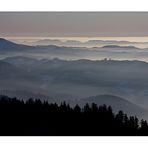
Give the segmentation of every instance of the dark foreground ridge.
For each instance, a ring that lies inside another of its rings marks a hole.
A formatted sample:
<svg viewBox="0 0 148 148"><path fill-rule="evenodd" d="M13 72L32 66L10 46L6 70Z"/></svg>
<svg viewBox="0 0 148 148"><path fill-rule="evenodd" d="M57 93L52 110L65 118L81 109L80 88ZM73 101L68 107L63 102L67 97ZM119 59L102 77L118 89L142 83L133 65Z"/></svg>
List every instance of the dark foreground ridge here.
<svg viewBox="0 0 148 148"><path fill-rule="evenodd" d="M112 111L112 107L104 105L98 107L93 102L90 107L87 103L82 109L77 105L73 108L64 102L59 105L55 104L50 104L46 101L42 102L40 100L36 100L30 99L25 102L23 100L19 100L15 98L10 98L5 96L1 96L0 103L0 135L3 136L24 136L22 135L31 136L89 136L113 136L117 135L122 136L130 135L128 136L148 135L148 123L144 120L138 121L138 118L131 116L129 117L120 110L116 115Z"/></svg>

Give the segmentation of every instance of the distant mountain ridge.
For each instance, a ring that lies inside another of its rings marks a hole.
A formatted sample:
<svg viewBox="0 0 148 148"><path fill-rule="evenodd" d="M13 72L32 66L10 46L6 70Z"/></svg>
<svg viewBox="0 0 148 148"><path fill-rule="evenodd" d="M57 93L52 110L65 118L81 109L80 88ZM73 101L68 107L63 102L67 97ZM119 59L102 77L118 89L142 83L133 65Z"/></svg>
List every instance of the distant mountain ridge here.
<svg viewBox="0 0 148 148"><path fill-rule="evenodd" d="M107 45L102 47L103 48L118 48L131 49L140 49L134 46L125 46L113 45Z"/></svg>
<svg viewBox="0 0 148 148"><path fill-rule="evenodd" d="M148 115L148 110L145 109L137 105L132 103L133 102L127 101L127 100L117 96L111 95L99 95L97 96L93 96L86 98L81 99L78 103L79 104L83 106L85 103L92 104L90 103L95 103L99 106L104 104L110 106L112 106L113 110L116 112L120 110L122 110L130 115L136 115L142 117L140 116L146 117L147 113Z"/></svg>
<svg viewBox="0 0 148 148"><path fill-rule="evenodd" d="M14 50L21 49L19 50L26 48L31 48L31 46L20 44L15 43L10 41L3 38L0 38L0 50Z"/></svg>
<svg viewBox="0 0 148 148"><path fill-rule="evenodd" d="M32 45L55 45L64 46L68 46L72 45L76 46L80 45L78 46L83 46L88 45L86 46L92 45L107 44L113 44L111 45L118 44L122 45L133 44L141 44L141 42L126 41L109 40L89 40L84 42L76 40L69 40L63 41L59 39L43 39L36 41L32 42ZM142 42L144 44L148 44L148 42Z"/></svg>
<svg viewBox="0 0 148 148"><path fill-rule="evenodd" d="M2 38L0 38L0 51L3 50L1 51L5 50L3 51L9 50L14 51L18 50L21 51L26 50L30 50L30 51L35 49L36 50L40 50L38 51L44 50L53 51L53 50L57 52L57 49L60 53L62 51L60 50L66 51L68 53L72 52L72 54L74 49L75 53L79 51L80 52L84 52L82 51L88 52L92 51L97 52L99 52L99 49L98 51L92 50L93 48L88 50L88 48L81 46L83 47L77 47L78 44L82 42L78 41L75 41L71 40L63 42L61 43L66 43L64 44L54 44L50 43L48 44L32 45L18 44ZM114 44L110 44L103 46L99 47L99 46L94 48L97 49L95 48L102 49L108 48L112 49L128 49L126 50L135 49L144 49L142 48L138 48L134 46L122 46ZM53 42L58 43L56 42L61 42L60 40L53 40ZM69 46L68 48L66 45L75 45L71 47ZM143 48L146 50L147 50L147 48ZM82 44L84 44L83 42ZM45 41L46 43L46 40Z"/></svg>

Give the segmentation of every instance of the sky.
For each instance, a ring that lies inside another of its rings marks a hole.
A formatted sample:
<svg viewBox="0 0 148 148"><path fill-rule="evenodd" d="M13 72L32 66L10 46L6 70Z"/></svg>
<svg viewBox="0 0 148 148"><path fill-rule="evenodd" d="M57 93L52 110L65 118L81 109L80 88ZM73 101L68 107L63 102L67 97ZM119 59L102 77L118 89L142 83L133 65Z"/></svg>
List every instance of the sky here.
<svg viewBox="0 0 148 148"><path fill-rule="evenodd" d="M148 40L148 18L148 12L33 12L0 12L0 36L3 37L25 37L29 38L34 37L76 37L81 38L88 37L130 37L131 39L134 37L143 37Z"/></svg>

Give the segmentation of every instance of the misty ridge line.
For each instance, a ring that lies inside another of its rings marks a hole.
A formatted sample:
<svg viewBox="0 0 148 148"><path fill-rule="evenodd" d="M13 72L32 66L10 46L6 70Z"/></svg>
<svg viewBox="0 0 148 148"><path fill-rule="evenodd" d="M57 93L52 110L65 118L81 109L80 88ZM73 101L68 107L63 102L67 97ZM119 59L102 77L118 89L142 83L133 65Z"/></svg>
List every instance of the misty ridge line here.
<svg viewBox="0 0 148 148"><path fill-rule="evenodd" d="M70 52L74 51L87 52L87 51L90 52L100 52L98 51L102 52L108 50L108 52L114 52L115 49L116 53L118 50L120 53L120 48L122 53L123 51L121 50L128 51L132 50L135 51L133 50L142 51L148 51L148 48L142 48L136 47L132 45L128 45L124 46L111 44L104 45L100 47L101 46L85 47L77 46L77 44L74 46L69 45L71 46L56 45L58 44L49 43L46 45L40 45L42 44L34 45L29 45L21 43L16 43L12 41L8 40L4 38L0 38L0 49L2 48L3 51L3 48L9 49L11 48L15 50L20 49L21 51L21 47L24 51L24 49L28 50L32 50L35 49L39 50L40 47L42 51L47 50L49 49L47 48L52 48L52 50L55 48L60 50L61 47L61 49L66 48L64 49ZM116 42L120 42L122 41L118 41ZM124 42L128 42L130 41L126 41Z"/></svg>
<svg viewBox="0 0 148 148"><path fill-rule="evenodd" d="M95 63L102 62L109 63L113 62L118 63L118 62L123 63L129 62L130 63L134 62L137 63L135 62L148 64L148 61L136 60L119 60L108 58L96 59L98 60L92 59L83 58L79 59L66 59L62 58L64 59L58 57L50 58L44 58L38 59L30 57L24 56L12 56L14 57L9 56L7 57L6 57L2 59L0 59L1 62L5 61L6 63L10 63L6 60L12 59L16 59L14 58L19 59L34 60L34 61L39 62L47 63L51 61L51 62L53 61L64 62L68 63L69 62L86 62L91 63L95 62L93 63L97 62Z"/></svg>
<svg viewBox="0 0 148 148"><path fill-rule="evenodd" d="M2 58L12 56L19 55L23 56L22 55L26 56L27 55L31 57L36 57L36 54L39 58L37 59L44 59L54 58L59 57L57 58L66 59L89 59L93 60L102 59L106 59L104 58L119 60L124 60L128 59L128 60L132 59L133 60L137 60L140 55L140 61L147 61L146 58L147 57L146 54L148 53L148 49L146 48L143 49L132 46L128 46L110 45L106 45L102 47L92 47L94 48L86 47L72 47L52 45L30 45L18 44L2 38L0 38L0 44L1 60ZM7 56L4 55L8 54L7 55ZM128 58L123 58L126 57ZM129 53L130 51L130 55ZM141 55L142 53L142 57Z"/></svg>
<svg viewBox="0 0 148 148"><path fill-rule="evenodd" d="M124 41L108 40L89 40L84 42L76 40L68 40L64 41L56 39L41 39L43 40L33 41L25 41L21 42L13 41L9 40L12 42L19 44L31 46L46 46L44 47L52 45L62 47L80 48L84 48L88 49L91 48L91 52L93 48L124 48L127 49L125 48L141 49L139 50L144 49L148 49L148 47L142 48L131 45L125 45L128 44L148 44L148 42L138 42ZM117 44L122 44L120 45L115 45ZM5 38L0 38L0 39L4 39ZM106 45L101 45L101 44L105 44ZM88 46L91 45L90 47Z"/></svg>
<svg viewBox="0 0 148 148"><path fill-rule="evenodd" d="M148 42L138 42L128 41L120 40L122 41L114 40L94 40L82 41L74 40L70 39L70 40L63 41L59 39L40 39L42 40L32 41L32 43L37 43L41 41L52 41L64 43L70 42L69 43L73 42L78 43L82 43L82 44L94 42L99 43L111 43L115 42L120 43L148 43Z"/></svg>

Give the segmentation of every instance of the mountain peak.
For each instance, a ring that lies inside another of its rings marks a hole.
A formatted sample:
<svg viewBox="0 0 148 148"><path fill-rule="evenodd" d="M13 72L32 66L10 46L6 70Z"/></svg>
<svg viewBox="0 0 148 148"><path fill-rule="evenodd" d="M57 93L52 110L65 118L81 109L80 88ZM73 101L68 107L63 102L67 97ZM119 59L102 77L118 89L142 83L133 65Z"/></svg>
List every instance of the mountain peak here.
<svg viewBox="0 0 148 148"><path fill-rule="evenodd" d="M16 44L4 38L0 38L0 44Z"/></svg>
<svg viewBox="0 0 148 148"><path fill-rule="evenodd" d="M18 50L19 48L19 50L24 48L29 47L29 46L21 44L18 44L8 40L4 38L0 38L0 50L13 50L11 49L16 50Z"/></svg>
<svg viewBox="0 0 148 148"><path fill-rule="evenodd" d="M0 37L0 42L1 40L5 40L7 39L1 38Z"/></svg>

